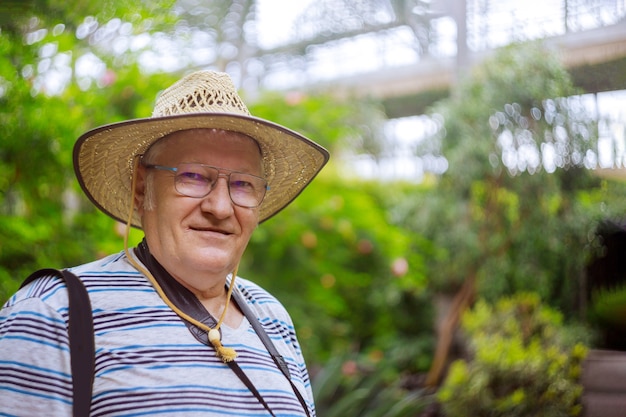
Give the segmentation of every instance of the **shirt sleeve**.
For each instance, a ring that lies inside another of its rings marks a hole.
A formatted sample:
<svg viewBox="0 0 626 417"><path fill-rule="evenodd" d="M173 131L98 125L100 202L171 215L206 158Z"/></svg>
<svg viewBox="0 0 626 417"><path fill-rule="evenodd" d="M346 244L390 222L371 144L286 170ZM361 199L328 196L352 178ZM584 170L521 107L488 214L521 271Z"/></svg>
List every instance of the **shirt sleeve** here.
<svg viewBox="0 0 626 417"><path fill-rule="evenodd" d="M28 291L27 287L11 299L0 312L0 416L72 416L72 381L70 368L69 339L67 331L66 308L54 308L45 301L45 297L18 297Z"/></svg>

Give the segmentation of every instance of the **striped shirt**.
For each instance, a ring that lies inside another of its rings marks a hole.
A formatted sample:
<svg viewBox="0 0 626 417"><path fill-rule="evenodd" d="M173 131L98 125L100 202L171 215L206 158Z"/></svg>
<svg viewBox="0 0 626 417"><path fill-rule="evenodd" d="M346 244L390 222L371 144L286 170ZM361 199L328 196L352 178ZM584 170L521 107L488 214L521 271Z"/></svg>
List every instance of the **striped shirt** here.
<svg viewBox="0 0 626 417"><path fill-rule="evenodd" d="M131 266L123 252L71 269L85 284L91 300L94 318L96 357L96 367L90 416L268 416L268 412L228 366L215 356L213 348L198 342L184 323L160 298L147 278ZM48 277L35 281L11 297L0 311L0 416L70 416L72 412L72 381L67 328L68 300L65 284L58 278ZM238 328L222 327L224 345L235 349L238 353L237 362L268 404L276 416L305 416L304 411L289 382L277 367L246 318ZM313 398L308 374L291 319L284 307L272 296L254 283L237 277L237 287L288 365L292 380L308 403L311 416L315 415Z"/></svg>

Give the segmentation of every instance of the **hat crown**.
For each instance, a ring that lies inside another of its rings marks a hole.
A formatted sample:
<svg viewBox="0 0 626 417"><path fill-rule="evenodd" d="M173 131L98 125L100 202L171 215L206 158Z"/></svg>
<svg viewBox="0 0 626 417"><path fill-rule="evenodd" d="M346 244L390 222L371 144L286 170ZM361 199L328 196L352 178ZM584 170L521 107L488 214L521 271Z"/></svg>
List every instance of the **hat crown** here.
<svg viewBox="0 0 626 417"><path fill-rule="evenodd" d="M196 113L228 113L249 116L249 111L239 96L231 79L227 74L210 71L198 71L183 78L162 92L157 99L153 110L152 117L158 117Z"/></svg>

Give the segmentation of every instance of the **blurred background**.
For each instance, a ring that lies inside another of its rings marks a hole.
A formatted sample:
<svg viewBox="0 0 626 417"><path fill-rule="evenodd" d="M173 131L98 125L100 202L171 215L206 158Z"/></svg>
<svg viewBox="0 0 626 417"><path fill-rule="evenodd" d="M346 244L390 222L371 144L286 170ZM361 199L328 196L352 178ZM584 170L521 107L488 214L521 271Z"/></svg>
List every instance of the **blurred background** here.
<svg viewBox="0 0 626 417"><path fill-rule="evenodd" d="M106 1L2 0L0 12L0 302L5 302L29 273L43 267L67 267L122 250L124 227L98 212L81 193L72 170L72 147L79 135L92 128L112 122L150 116L157 93L186 73L203 68L229 72L253 114L303 133L332 151L331 163L291 206L256 230L239 271L277 296L291 313L311 372L319 416L611 416L626 404L622 391L626 344L626 24L626 0L315 0L198 0ZM130 240L138 242L143 234L133 229Z"/></svg>

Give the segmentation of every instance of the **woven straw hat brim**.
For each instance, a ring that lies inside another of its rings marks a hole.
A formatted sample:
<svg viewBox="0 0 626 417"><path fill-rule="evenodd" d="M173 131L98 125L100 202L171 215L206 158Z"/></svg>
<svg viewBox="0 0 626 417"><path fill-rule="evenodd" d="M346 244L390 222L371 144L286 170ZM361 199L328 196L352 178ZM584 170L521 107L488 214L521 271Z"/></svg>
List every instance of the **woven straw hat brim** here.
<svg viewBox="0 0 626 417"><path fill-rule="evenodd" d="M328 151L316 143L293 131L277 124L251 116L227 113L193 113L187 114L130 120L100 127L83 134L76 142L73 155L75 172L81 187L91 201L106 214L122 222L127 222L132 197L131 186L134 157L142 154L157 140L173 132L198 128L212 128L242 133L251 137L259 143L263 157L265 176L270 187L259 209L259 222L265 221L280 211L296 198L319 172L329 159ZM135 211L132 222L133 227L141 228L140 218Z"/></svg>

